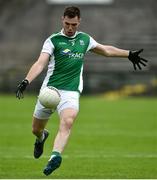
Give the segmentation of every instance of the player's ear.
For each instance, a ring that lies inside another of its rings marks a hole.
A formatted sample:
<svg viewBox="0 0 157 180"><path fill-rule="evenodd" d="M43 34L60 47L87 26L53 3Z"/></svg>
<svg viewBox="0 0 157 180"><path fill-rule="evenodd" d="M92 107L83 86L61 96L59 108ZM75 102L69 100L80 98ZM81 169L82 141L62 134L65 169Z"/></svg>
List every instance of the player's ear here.
<svg viewBox="0 0 157 180"><path fill-rule="evenodd" d="M81 22L81 18L78 18L78 22L80 23Z"/></svg>
<svg viewBox="0 0 157 180"><path fill-rule="evenodd" d="M79 26L81 22L81 18L79 18L78 21L78 26Z"/></svg>

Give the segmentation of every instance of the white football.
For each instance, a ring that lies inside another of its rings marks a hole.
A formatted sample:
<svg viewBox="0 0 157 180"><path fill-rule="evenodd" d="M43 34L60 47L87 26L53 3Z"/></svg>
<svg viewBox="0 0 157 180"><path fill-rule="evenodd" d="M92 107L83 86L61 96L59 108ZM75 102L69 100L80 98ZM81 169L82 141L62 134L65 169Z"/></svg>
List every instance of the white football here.
<svg viewBox="0 0 157 180"><path fill-rule="evenodd" d="M40 92L38 98L40 102L44 107L52 109L56 109L56 108L60 101L60 95L57 89L51 86L50 86L43 88Z"/></svg>

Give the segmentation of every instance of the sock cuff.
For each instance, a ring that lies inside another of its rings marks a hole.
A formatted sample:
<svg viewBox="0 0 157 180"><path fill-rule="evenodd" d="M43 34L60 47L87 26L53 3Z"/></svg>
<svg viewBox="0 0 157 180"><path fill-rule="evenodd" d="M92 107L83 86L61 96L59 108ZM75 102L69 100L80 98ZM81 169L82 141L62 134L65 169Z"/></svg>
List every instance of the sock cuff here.
<svg viewBox="0 0 157 180"><path fill-rule="evenodd" d="M56 151L52 151L52 155L61 156L61 153Z"/></svg>

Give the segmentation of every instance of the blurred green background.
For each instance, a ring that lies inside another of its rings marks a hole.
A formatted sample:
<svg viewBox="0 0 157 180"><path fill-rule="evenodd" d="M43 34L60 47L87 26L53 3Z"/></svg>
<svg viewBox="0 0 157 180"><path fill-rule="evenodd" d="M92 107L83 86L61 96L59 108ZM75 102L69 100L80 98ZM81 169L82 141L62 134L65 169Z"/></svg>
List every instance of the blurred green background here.
<svg viewBox="0 0 157 180"><path fill-rule="evenodd" d="M130 98L114 100L106 100L101 96L82 96L80 100L80 112L74 125L70 139L70 140L63 154L63 162L60 168L47 177L42 172L50 155L53 141L58 128L58 118L56 112L49 121L47 128L50 132L50 135L45 144L45 150L42 157L37 160L33 158L33 150L34 138L31 132L31 118L36 98L35 96L26 96L23 101L18 101L12 96L0 96L1 105L0 106L1 112L0 117L1 121L0 130L0 178L12 179L41 179L45 178L56 179L128 179L157 179L157 143L156 145L157 139L156 122L157 114L156 108L157 104L157 98L152 99L142 98Z"/></svg>

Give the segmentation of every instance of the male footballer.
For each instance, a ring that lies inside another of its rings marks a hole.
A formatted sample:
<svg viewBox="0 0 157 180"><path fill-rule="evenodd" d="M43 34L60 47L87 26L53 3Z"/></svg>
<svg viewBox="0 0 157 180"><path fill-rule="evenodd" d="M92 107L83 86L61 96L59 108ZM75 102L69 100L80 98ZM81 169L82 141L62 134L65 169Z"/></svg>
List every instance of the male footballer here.
<svg viewBox="0 0 157 180"><path fill-rule="evenodd" d="M59 115L60 122L58 131L54 141L51 155L49 160L43 171L46 176L50 174L61 165L62 159L62 153L68 141L71 132L72 126L76 118L79 111L79 98L83 88L83 82L82 77L84 57L88 51L107 57L112 57L125 58L130 60L133 64L134 69L141 69L142 66L146 66L147 60L143 59L140 54L143 50L136 51L132 51L120 49L115 47L101 44L95 41L91 36L84 32L78 31L81 19L80 15L80 11L78 7L71 6L66 8L62 17L62 28L60 32L52 34L51 36L47 38L43 45L40 56L30 69L24 80L18 85L16 93L16 98L23 98L23 92L26 88L43 70L47 65L48 67L47 73L42 85L41 89L47 86L52 86L58 89L61 96L61 100L59 104L56 109ZM49 135L49 133L45 128L50 116L55 112L50 109L46 108L40 104L39 100L37 100L33 116L32 131L36 138L34 146L34 158L39 158L43 153L44 144Z"/></svg>

